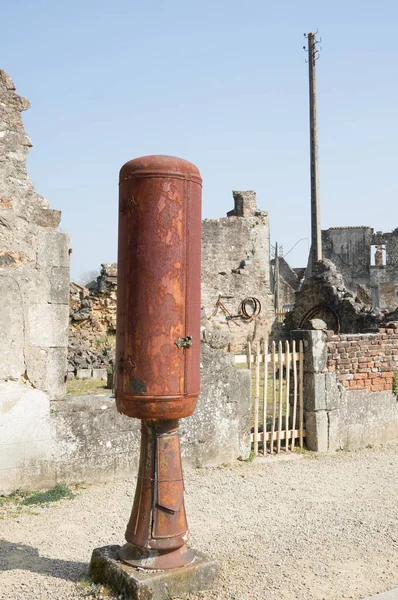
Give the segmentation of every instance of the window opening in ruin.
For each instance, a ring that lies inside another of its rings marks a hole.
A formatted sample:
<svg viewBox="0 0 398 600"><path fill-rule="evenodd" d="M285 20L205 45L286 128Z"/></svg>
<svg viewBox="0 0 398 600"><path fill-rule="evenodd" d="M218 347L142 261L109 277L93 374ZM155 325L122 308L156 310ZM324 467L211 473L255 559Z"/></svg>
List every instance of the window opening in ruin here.
<svg viewBox="0 0 398 600"><path fill-rule="evenodd" d="M381 244L372 245L371 248L371 266L382 266L386 265L386 248L385 244L379 243Z"/></svg>

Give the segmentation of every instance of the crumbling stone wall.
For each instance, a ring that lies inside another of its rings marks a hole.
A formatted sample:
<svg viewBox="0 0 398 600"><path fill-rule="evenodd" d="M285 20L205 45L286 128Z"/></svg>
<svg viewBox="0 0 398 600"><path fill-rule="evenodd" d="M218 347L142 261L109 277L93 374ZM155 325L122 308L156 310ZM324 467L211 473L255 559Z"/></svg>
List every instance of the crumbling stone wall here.
<svg viewBox="0 0 398 600"><path fill-rule="evenodd" d="M376 232L370 227L338 227L322 231L322 239L323 257L331 260L342 275L345 285L355 295L361 296L363 300L369 299L369 303L378 308L392 310L398 307L398 228L388 233ZM383 264L383 254L385 250L385 264Z"/></svg>
<svg viewBox="0 0 398 600"><path fill-rule="evenodd" d="M284 257L279 257L279 310L282 311L287 309L290 310L295 303L295 295L301 286L301 281L295 271L290 266ZM271 259L271 265L272 275L274 283L273 290L275 294L275 287L276 283L275 278L275 259Z"/></svg>
<svg viewBox="0 0 398 600"><path fill-rule="evenodd" d="M257 209L254 191L247 192L233 192L235 207L226 217L215 220L204 219L202 226L202 280L201 291L202 313L202 324L212 344L221 347L228 347L233 351L240 351L246 347L248 340L255 341L268 337L274 318L273 298L270 287L269 225L267 213ZM261 312L258 317L246 320L239 315L241 302L248 297L255 297L261 302Z"/></svg>
<svg viewBox="0 0 398 600"><path fill-rule="evenodd" d="M303 327L305 321L319 317L327 323L327 329L332 330L336 333L357 333L371 331L377 331L381 322L385 320L388 311L379 309L365 304L345 286L343 277L330 260L325 259L315 265L312 275L304 281L300 291L296 293L296 299L293 312L288 314L287 325L290 329L298 329Z"/></svg>
<svg viewBox="0 0 398 600"><path fill-rule="evenodd" d="M61 216L60 211L50 209L47 200L37 194L26 172L26 158L32 144L23 127L21 112L29 107L29 102L16 93L14 84L4 71L0 71L0 292L1 303L0 318L0 381L19 381L21 393L29 389L41 390L48 393L51 398L59 398L64 395L65 385L68 318L69 262L69 236L57 230Z"/></svg>
<svg viewBox="0 0 398 600"><path fill-rule="evenodd" d="M91 377L103 377L105 372L112 364L114 359L116 323L117 283L117 264L102 264L100 276L86 288L72 282L70 288L70 325L68 355L68 378L76 376L80 378Z"/></svg>
<svg viewBox="0 0 398 600"><path fill-rule="evenodd" d="M35 422L31 423L31 444L36 452L34 457L25 454L25 443L12 443L14 467L6 478L0 469L0 494L10 492L18 487L36 488L53 486L57 483L70 483L107 481L130 475L138 468L140 440L140 420L120 415L116 410L114 398L105 395L69 397L67 401L53 401L50 415L37 409ZM184 467L196 467L220 465L249 457L251 448L250 434L251 378L249 370L236 369L233 356L222 350L211 349L207 344L201 343L201 390L196 411L191 417L180 420L182 461ZM4 433L10 438L11 434L8 428ZM38 448L47 450L39 453Z"/></svg>
<svg viewBox="0 0 398 600"><path fill-rule="evenodd" d="M69 237L57 229L62 215L59 211L50 209L47 200L37 194L26 172L26 158L32 144L23 127L21 112L29 108L29 102L16 93L14 84L4 71L0 71L0 481L13 481L17 465L24 464L23 471L29 473L32 458L38 452L47 457L53 452L50 446L41 447L39 441L51 433L48 424L51 400L63 398L65 393L66 357L68 334L69 300Z"/></svg>

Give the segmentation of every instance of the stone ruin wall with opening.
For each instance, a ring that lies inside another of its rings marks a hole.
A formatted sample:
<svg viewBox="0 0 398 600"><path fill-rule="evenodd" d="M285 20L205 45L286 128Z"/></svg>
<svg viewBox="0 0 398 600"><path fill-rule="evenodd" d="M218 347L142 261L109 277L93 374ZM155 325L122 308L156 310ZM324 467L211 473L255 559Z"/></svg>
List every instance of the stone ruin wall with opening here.
<svg viewBox="0 0 398 600"><path fill-rule="evenodd" d="M342 275L346 287L355 294L366 304L382 309L395 310L398 306L398 229L388 233L376 232L370 227L337 227L322 231L323 257L331 260ZM375 256L380 246L379 257Z"/></svg>

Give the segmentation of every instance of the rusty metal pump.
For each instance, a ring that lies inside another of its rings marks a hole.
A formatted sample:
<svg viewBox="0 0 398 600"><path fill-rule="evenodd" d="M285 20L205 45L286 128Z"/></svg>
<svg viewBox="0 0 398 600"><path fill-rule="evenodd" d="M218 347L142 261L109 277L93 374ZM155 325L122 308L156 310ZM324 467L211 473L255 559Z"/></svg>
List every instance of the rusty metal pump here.
<svg viewBox="0 0 398 600"><path fill-rule="evenodd" d="M127 162L120 171L117 325L116 358L116 404L119 412L142 420L140 465L135 500L126 533L127 542L119 551L120 559L131 565L151 569L164 569L182 566L192 561L193 555L186 546L189 536L184 504L184 493L178 427L178 419L189 416L194 412L200 387L200 291L201 257L201 178L198 169L188 161L168 156L147 156Z"/></svg>

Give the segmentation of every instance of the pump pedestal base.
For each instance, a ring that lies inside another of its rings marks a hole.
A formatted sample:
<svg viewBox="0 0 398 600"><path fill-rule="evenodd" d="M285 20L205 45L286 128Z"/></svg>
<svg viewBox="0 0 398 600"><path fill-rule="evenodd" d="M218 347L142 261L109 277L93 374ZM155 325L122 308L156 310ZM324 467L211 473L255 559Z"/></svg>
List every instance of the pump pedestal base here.
<svg viewBox="0 0 398 600"><path fill-rule="evenodd" d="M118 551L118 558L123 562L133 567L154 570L161 570L182 567L192 562L195 558L195 553L185 545L173 551L166 551L168 550L159 551L142 548L129 543L127 543Z"/></svg>
<svg viewBox="0 0 398 600"><path fill-rule="evenodd" d="M188 550L192 555L192 562L184 567L164 570L143 570L135 568L119 560L120 546L107 546L102 548L98 548L93 551L90 566L90 575L94 582L107 585L119 594L125 594L126 598L133 600L168 600L172 597L178 597L183 594L194 593L214 587L219 573L219 565L215 561L207 559L206 555L194 550Z"/></svg>

